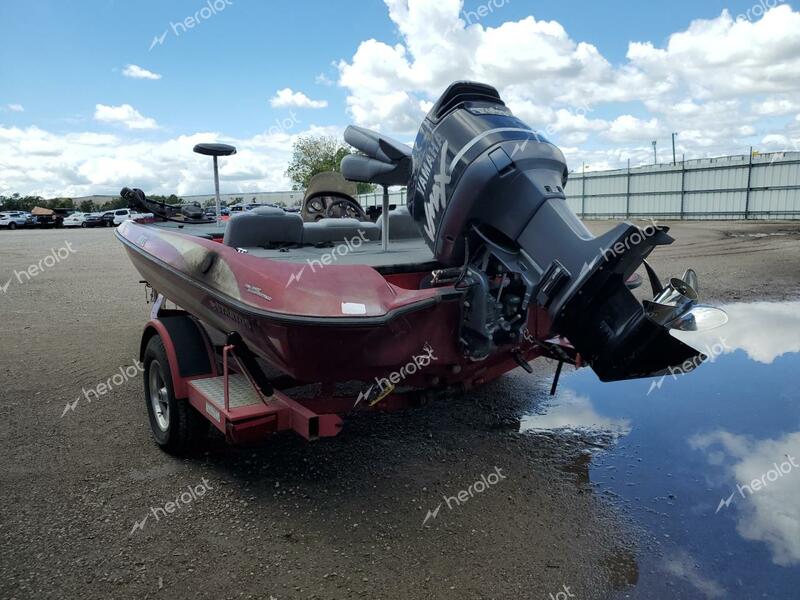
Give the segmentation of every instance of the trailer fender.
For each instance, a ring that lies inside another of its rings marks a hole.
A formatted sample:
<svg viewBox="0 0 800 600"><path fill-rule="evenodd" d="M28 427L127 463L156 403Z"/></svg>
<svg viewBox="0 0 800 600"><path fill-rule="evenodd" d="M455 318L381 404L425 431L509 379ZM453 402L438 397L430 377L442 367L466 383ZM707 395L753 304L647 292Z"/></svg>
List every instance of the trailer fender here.
<svg viewBox="0 0 800 600"><path fill-rule="evenodd" d="M183 399L188 398L188 381L195 378L217 376L216 362L211 344L202 328L189 315L177 315L173 316L164 316L149 321L144 328L140 346L140 360L144 360L144 352L150 339L155 335L160 336L165 348L172 377L173 388L176 398Z"/></svg>

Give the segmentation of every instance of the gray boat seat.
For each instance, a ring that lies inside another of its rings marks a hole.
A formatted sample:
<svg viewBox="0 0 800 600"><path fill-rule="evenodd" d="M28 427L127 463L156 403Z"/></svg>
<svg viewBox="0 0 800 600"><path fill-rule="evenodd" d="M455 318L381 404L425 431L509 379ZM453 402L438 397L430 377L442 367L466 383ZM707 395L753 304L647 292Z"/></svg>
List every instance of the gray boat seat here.
<svg viewBox="0 0 800 600"><path fill-rule="evenodd" d="M266 247L278 244L301 244L303 236L303 220L299 214L287 212L280 208L264 206L242 213L231 218L227 225L223 240L226 245L234 247Z"/></svg>
<svg viewBox="0 0 800 600"><path fill-rule="evenodd" d="M393 210L389 211L389 240L412 239L422 238L420 231L408 210L404 205ZM376 224L382 231L383 221L383 214L377 220Z"/></svg>
<svg viewBox="0 0 800 600"><path fill-rule="evenodd" d="M374 223L360 221L354 218L323 218L313 223L305 223L303 229L303 244L311 245L329 243L338 243L357 238L372 241L380 239L380 228Z"/></svg>

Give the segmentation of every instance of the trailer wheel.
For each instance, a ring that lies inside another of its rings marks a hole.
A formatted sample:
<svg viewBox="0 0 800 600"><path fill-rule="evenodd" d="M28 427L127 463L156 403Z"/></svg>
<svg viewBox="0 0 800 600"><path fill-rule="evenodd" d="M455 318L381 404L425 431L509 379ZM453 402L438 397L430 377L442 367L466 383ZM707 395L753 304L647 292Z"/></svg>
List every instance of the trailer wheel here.
<svg viewBox="0 0 800 600"><path fill-rule="evenodd" d="M186 400L179 400L175 398L172 382L172 376L166 352L160 336L154 335L148 342L144 354L144 390L147 409L152 431L157 444L168 453L180 454L196 449L206 439L209 422Z"/></svg>

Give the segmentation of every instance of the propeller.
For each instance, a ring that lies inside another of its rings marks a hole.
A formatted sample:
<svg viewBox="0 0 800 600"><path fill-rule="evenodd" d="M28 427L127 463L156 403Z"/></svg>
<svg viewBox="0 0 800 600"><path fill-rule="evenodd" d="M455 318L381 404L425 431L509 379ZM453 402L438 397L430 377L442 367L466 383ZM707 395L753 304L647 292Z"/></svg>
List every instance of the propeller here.
<svg viewBox="0 0 800 600"><path fill-rule="evenodd" d="M663 286L651 266L645 262L647 273L654 292L654 300L643 302L647 316L656 323L668 328L683 331L704 331L718 327L727 323L728 317L724 310L711 306L697 303L698 297L698 278L696 272L692 269L687 269L681 278L671 278L666 286Z"/></svg>

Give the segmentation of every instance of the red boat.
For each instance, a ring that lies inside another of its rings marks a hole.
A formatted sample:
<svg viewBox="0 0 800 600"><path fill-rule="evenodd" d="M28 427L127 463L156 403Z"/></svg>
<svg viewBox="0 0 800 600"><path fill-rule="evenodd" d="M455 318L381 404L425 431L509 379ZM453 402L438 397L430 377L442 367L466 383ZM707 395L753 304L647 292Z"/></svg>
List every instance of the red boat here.
<svg viewBox="0 0 800 600"><path fill-rule="evenodd" d="M341 171L347 179L384 185L384 208L377 222L362 218L325 218L305 223L299 214L268 206L231 218L225 228L193 220L175 207L150 202L140 190L122 190L131 205L162 216L161 224L123 223L116 232L135 266L154 293L154 310L141 341L147 407L156 442L169 451L184 451L204 439L209 421L232 442L254 441L279 430L293 429L308 439L338 434L343 414L353 410L394 409L482 384L544 355L559 361L555 381L564 363L591 366L604 381L649 376L703 357L668 333L670 329L710 328L727 320L721 310L697 305L696 278L692 271L664 286L644 262L654 294L654 301L639 303L628 289L638 269L655 246L672 242L665 228L642 229L626 223L595 239L565 204L566 164L559 149L514 116L491 86L461 81L450 86L424 120L413 149L367 129L349 127L344 138L363 154L345 157ZM407 184L408 206L389 211L387 187ZM216 157L236 152L231 146L208 144L195 149ZM357 382L358 393L338 395L339 384ZM292 392L311 383L321 384L310 397ZM349 198L339 214L358 212Z"/></svg>

